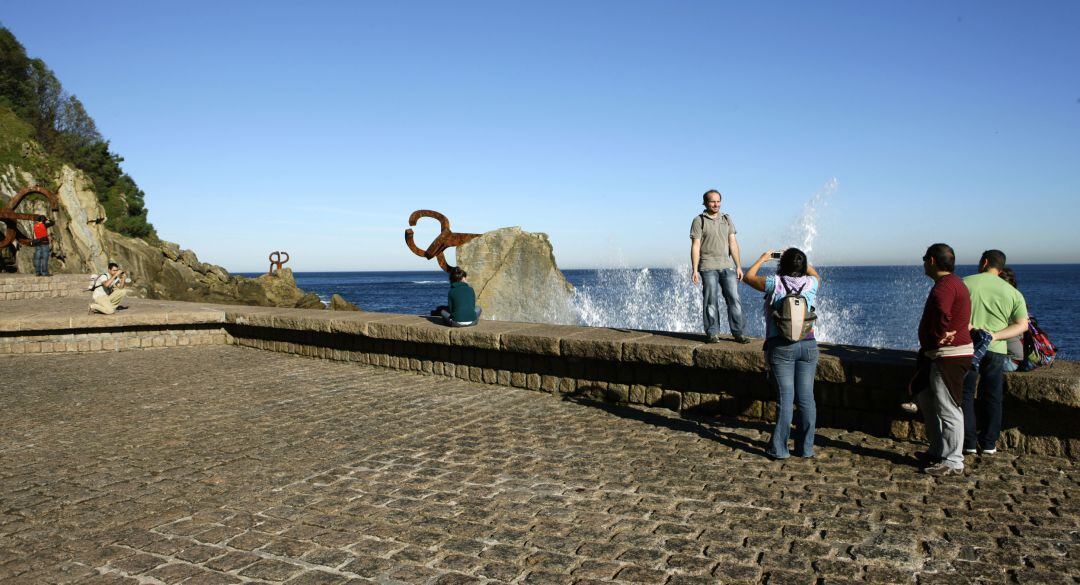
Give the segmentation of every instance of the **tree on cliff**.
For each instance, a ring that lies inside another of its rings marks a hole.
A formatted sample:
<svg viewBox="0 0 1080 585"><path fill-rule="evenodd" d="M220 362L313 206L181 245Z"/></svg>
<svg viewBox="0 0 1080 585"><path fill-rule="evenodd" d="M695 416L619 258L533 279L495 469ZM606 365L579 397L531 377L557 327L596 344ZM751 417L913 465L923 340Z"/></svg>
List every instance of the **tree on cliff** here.
<svg viewBox="0 0 1080 585"><path fill-rule="evenodd" d="M145 194L120 166L123 158L113 152L79 99L65 91L52 70L41 59L31 59L21 44L9 30L0 25L0 107L8 110L32 128L32 138L43 148L50 159L77 167L91 177L97 197L108 214L107 228L125 235L153 240L157 238L154 228L147 220L147 211L144 204Z"/></svg>

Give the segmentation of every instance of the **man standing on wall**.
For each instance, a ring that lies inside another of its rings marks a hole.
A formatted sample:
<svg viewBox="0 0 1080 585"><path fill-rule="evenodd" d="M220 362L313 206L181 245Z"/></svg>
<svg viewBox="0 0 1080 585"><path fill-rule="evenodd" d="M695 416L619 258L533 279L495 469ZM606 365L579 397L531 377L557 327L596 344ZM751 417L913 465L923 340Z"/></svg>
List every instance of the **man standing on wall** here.
<svg viewBox="0 0 1080 585"><path fill-rule="evenodd" d="M32 244L34 248L33 264L37 276L51 276L48 266L51 250L48 228L52 226L53 222L49 220L44 216L37 216L36 220L33 226L33 237Z"/></svg>
<svg viewBox="0 0 1080 585"><path fill-rule="evenodd" d="M730 329L735 341L739 343L750 343L749 339L743 336L745 322L738 293L738 283L743 277L739 247L736 238L736 230L729 214L720 213L722 195L717 190L709 190L703 194L704 211L693 219L690 232L692 281L696 284L703 282L703 316L705 332L709 343L720 342L720 298L721 292L726 306Z"/></svg>
<svg viewBox="0 0 1080 585"><path fill-rule="evenodd" d="M971 455L979 451L984 455L994 455L1001 428L1004 373L1004 366L1008 353L1006 339L1025 334L1029 322L1025 299L1019 291L1000 277L1000 271L1006 267L1006 256L1001 250L987 250L982 254L977 274L963 278L971 296L971 328L990 333L990 344L986 353L979 362L978 367L967 374L964 385L963 407L965 427L964 452Z"/></svg>

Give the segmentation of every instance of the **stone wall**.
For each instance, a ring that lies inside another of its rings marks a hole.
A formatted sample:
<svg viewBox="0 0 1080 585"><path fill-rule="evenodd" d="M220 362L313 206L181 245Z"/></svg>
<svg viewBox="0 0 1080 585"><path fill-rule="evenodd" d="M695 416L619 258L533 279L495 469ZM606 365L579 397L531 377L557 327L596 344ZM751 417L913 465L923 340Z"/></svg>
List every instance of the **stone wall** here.
<svg viewBox="0 0 1080 585"><path fill-rule="evenodd" d="M90 283L89 275L55 275L51 277L41 277L22 275L12 275L0 274L0 301L8 301L53 298L67 298L83 296L88 299L90 295L86 290Z"/></svg>
<svg viewBox="0 0 1080 585"><path fill-rule="evenodd" d="M25 335L16 335L0 332L0 355L46 353L96 352L103 351L124 351L140 349L182 347L208 345L220 345L232 343L223 326L189 325L181 328L165 327L138 327L98 330L66 330L35 332Z"/></svg>
<svg viewBox="0 0 1080 585"><path fill-rule="evenodd" d="M81 301L60 299L36 311L8 311L0 317L0 353L106 351L202 344L233 344L265 350L414 371L426 375L450 376L479 383L525 388L569 399L666 407L689 415L716 415L771 421L776 413L759 345L704 344L698 335L493 321L484 321L472 328L447 328L432 318L379 313L343 312L139 300L131 310L109 316L92 315L64 316L53 308L59 301L82 307ZM816 384L818 426L857 430L900 439L920 439L923 435L922 421L899 410L915 359L911 352L822 344ZM1051 368L1006 375L1004 447L1011 450L1080 458L1080 434L1074 422L1080 412L1080 363L1060 362Z"/></svg>
<svg viewBox="0 0 1080 585"><path fill-rule="evenodd" d="M771 422L776 414L760 348L724 344L706 345L696 336L638 331L486 321L476 328L450 329L426 317L366 313L346 318L281 310L257 314L234 313L226 326L235 343L248 347L454 377L480 383L525 388L579 399L665 407L692 415L720 415ZM907 398L906 388L915 360L912 352L822 344L816 384L818 426L851 429L899 439L923 439L921 418L903 413L897 405ZM1006 375L1004 447L1020 451L1080 458L1080 436L1073 423L1080 409L1080 365L1064 362L1035 372Z"/></svg>

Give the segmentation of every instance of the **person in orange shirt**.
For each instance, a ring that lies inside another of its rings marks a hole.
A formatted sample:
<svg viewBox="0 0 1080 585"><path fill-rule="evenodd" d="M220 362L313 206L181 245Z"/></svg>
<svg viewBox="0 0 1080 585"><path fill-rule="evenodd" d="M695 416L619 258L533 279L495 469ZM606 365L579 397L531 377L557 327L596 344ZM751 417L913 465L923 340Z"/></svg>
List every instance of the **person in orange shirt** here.
<svg viewBox="0 0 1080 585"><path fill-rule="evenodd" d="M55 224L44 216L37 216L36 220L33 227L33 237L32 246L35 248L33 262L37 276L51 276L48 265L50 256L51 249L48 228Z"/></svg>

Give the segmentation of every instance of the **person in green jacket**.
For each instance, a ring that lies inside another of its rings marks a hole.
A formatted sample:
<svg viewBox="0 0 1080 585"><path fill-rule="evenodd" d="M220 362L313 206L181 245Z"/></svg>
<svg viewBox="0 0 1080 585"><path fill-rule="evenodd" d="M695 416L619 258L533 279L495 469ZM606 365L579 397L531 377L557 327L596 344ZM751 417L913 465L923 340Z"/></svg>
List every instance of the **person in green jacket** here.
<svg viewBox="0 0 1080 585"><path fill-rule="evenodd" d="M474 325L478 322L481 312L481 308L477 306L475 293L471 286L466 282L467 272L459 267L454 267L449 271L450 287L448 294L448 306L438 308L439 314L447 325L454 327L465 327Z"/></svg>

